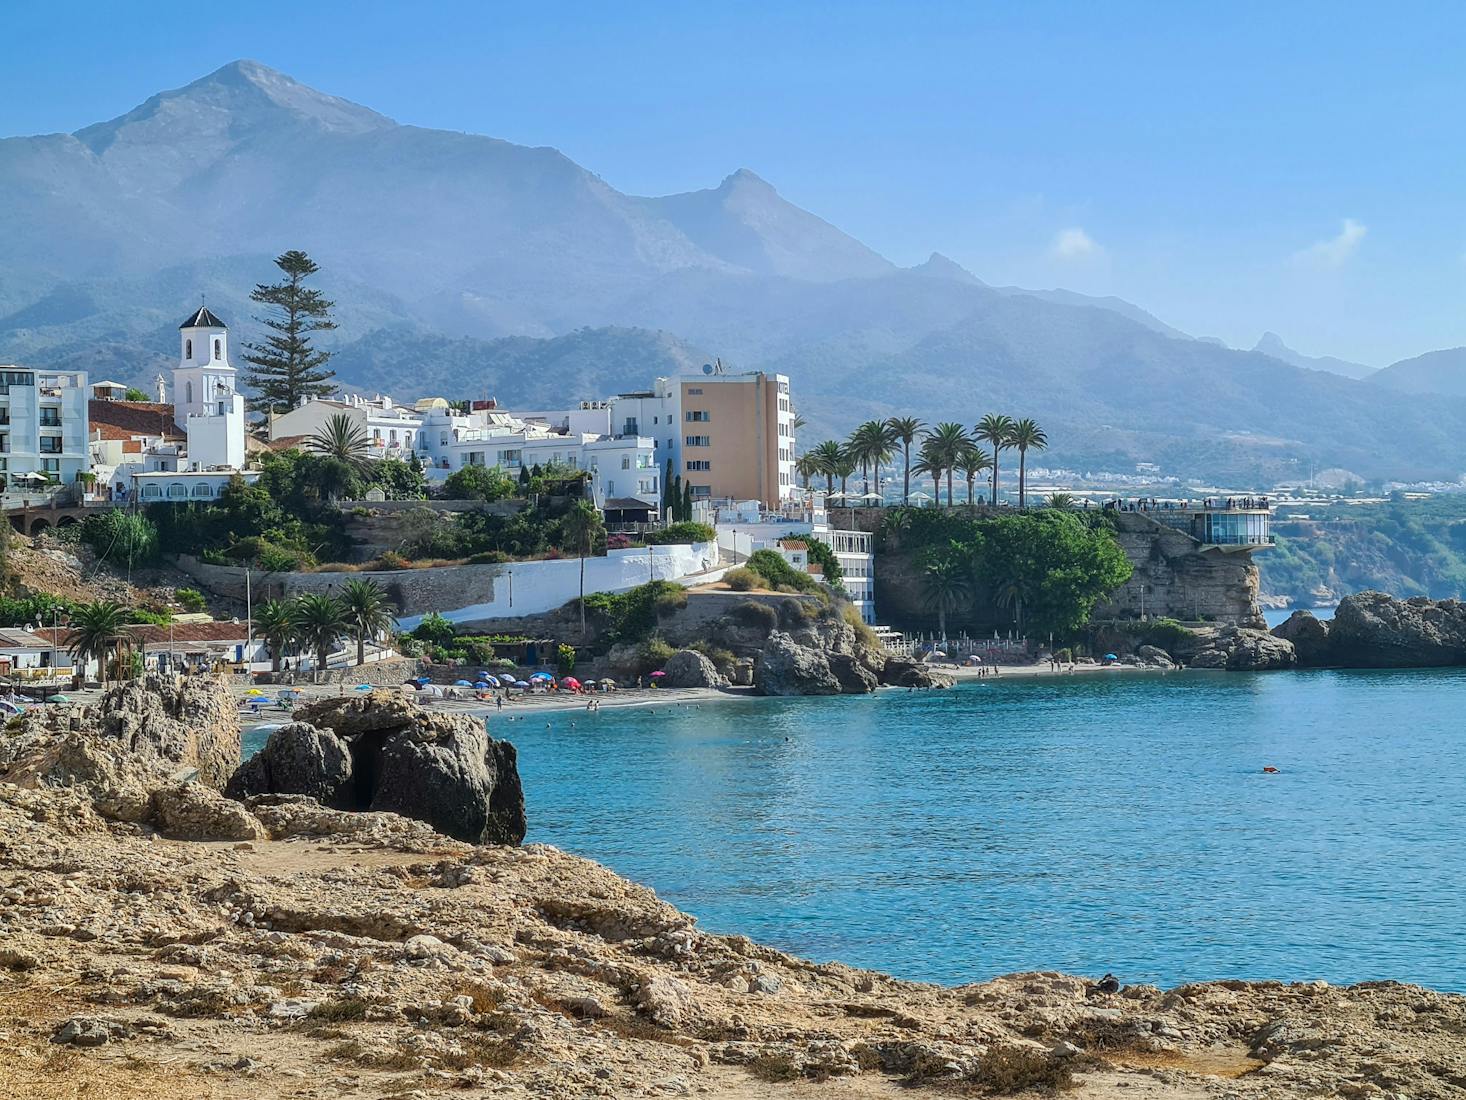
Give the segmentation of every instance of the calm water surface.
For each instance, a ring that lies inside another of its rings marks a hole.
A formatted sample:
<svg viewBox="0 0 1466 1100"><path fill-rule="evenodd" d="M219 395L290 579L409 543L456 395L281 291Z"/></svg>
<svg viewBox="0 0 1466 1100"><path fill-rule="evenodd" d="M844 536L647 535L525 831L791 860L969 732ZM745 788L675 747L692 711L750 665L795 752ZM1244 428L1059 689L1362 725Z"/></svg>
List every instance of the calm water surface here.
<svg viewBox="0 0 1466 1100"><path fill-rule="evenodd" d="M1139 675L973 684L947 692L883 692L873 697L719 702L700 707L611 710L493 721L494 732L517 743L529 807L530 837L597 859L696 915L712 931L739 932L815 959L837 959L910 978L959 982L1026 968L1060 969L1164 984L1218 977L1357 980L1389 978L1466 991L1466 859L1461 814L1466 797L1466 671Z"/></svg>

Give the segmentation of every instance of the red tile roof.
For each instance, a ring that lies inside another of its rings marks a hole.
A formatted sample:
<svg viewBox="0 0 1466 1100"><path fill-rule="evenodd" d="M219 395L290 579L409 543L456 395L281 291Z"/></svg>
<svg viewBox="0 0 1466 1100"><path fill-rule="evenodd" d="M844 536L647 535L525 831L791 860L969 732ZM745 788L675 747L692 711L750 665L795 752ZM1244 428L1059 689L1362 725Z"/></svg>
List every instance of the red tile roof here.
<svg viewBox="0 0 1466 1100"><path fill-rule="evenodd" d="M87 404L91 431L100 431L102 440L126 439L136 436L161 436L166 439L180 440L185 438L175 425L174 405L151 402L133 402L92 399Z"/></svg>

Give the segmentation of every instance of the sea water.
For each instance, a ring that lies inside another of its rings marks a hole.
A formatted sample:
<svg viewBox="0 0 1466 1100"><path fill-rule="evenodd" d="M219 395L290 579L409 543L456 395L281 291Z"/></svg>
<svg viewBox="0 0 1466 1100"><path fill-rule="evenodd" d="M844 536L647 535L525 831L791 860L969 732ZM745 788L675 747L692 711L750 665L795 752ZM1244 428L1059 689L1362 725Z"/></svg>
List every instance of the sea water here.
<svg viewBox="0 0 1466 1100"><path fill-rule="evenodd" d="M1026 969L1053 969L1163 984L1227 977L1345 982L1389 978L1466 991L1466 731L1466 670L1396 672L1100 674L1028 681L983 681L944 691L888 690L866 697L751 700L491 717L492 732L518 745L532 842L547 842L602 862L697 916L706 930L743 934L816 960L837 960L910 978L958 983Z"/></svg>

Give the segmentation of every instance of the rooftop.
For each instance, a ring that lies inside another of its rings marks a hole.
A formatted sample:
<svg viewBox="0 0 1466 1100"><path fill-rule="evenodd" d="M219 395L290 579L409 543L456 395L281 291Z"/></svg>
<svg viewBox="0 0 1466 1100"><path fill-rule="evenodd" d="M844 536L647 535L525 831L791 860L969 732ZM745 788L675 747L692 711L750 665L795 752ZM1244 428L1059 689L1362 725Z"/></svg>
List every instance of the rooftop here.
<svg viewBox="0 0 1466 1100"><path fill-rule="evenodd" d="M199 309L188 318L179 326L180 330L195 328L214 328L227 329L226 325L215 315L205 307L201 305Z"/></svg>

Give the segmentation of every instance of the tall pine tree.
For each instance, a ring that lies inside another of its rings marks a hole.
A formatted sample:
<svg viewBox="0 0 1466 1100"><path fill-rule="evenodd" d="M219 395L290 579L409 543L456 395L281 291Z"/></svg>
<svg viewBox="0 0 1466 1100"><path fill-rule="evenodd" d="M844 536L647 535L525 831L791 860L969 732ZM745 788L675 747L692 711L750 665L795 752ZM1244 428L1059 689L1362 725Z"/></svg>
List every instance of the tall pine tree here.
<svg viewBox="0 0 1466 1100"><path fill-rule="evenodd" d="M255 318L270 330L263 343L246 344L244 360L254 368L248 371L245 381L257 394L252 406L263 412L285 412L297 406L303 398L321 398L334 388L328 384L335 372L324 369L331 353L312 347L312 334L336 328L329 314L335 303L324 298L320 291L304 286L304 281L320 269L303 251L290 250L275 259L284 277L273 285L259 284L251 294L251 300L269 308L265 316Z"/></svg>

